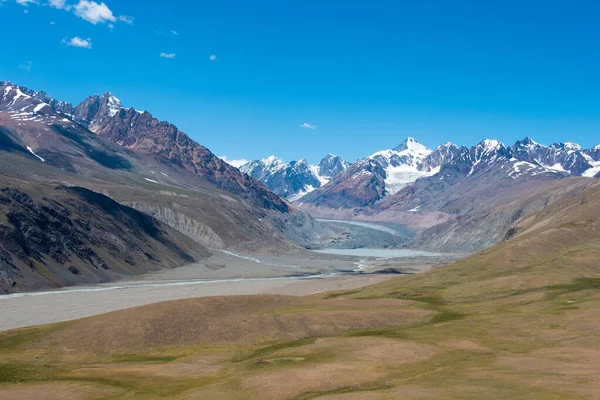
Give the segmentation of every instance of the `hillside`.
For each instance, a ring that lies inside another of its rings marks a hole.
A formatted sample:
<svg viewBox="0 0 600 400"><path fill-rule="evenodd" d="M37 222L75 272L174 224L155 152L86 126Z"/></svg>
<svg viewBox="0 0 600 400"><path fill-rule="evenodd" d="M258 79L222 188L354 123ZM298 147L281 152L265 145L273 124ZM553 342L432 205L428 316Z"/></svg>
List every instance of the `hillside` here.
<svg viewBox="0 0 600 400"><path fill-rule="evenodd" d="M316 217L399 223L421 232L413 242L413 246L439 251L469 252L482 250L500 242L513 223L528 212L539 210L545 203L532 201L534 197L542 198L558 180L573 177L593 178L600 167L600 154L597 148L585 149L575 143L561 142L546 146L526 138L509 147L496 140L487 139L470 148L447 143L430 150L410 138L397 148L378 152L357 162L326 185L301 198L296 204ZM558 196L548 195L549 200Z"/></svg>
<svg viewBox="0 0 600 400"><path fill-rule="evenodd" d="M203 253L205 248L261 253L302 253L302 246L311 246L337 233L313 220L308 214L292 207L287 201L270 191L255 179L224 162L170 123L158 120L149 113L123 107L113 95L93 96L76 107L54 99L44 92L38 92L6 82L0 82L0 172L2 176L22 183L85 188L109 197L122 205L133 207L182 233L198 243L198 253ZM23 288L54 287L62 281L50 281L21 282ZM75 282L91 283L99 280L83 274ZM102 280L117 276L104 274ZM172 263L165 262L164 267L173 267Z"/></svg>
<svg viewBox="0 0 600 400"><path fill-rule="evenodd" d="M0 335L0 347L6 356L0 363L0 393L6 396L31 396L43 391L58 397L66 392L82 397L129 396L133 398L292 398L349 399L414 398L422 399L461 398L600 399L597 389L600 366L597 356L600 309L600 272L597 260L600 255L600 185L595 184L521 220L514 235L505 242L455 264L420 275L405 276L360 290L315 295L304 298L261 296L217 298L171 302L111 313L68 323L12 331Z"/></svg>
<svg viewBox="0 0 600 400"><path fill-rule="evenodd" d="M10 292L71 285L102 282L164 268L173 268L211 255L208 250L176 230L141 212L120 204L105 196L80 187L69 187L38 183L26 183L0 176L0 292Z"/></svg>

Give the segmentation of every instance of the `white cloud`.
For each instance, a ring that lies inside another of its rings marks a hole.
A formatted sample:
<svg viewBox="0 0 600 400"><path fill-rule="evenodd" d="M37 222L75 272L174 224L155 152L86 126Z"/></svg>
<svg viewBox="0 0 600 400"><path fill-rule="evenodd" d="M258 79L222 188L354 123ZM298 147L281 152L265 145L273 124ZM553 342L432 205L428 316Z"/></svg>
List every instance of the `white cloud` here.
<svg viewBox="0 0 600 400"><path fill-rule="evenodd" d="M94 1L80 0L78 4L75 7L75 14L79 17L93 24L103 23L110 22L115 22L117 19L112 12L105 3L98 3Z"/></svg>
<svg viewBox="0 0 600 400"><path fill-rule="evenodd" d="M231 165L237 168L238 168L247 163L248 163L248 160L244 159L240 159L228 160L226 156L220 156L219 158Z"/></svg>
<svg viewBox="0 0 600 400"><path fill-rule="evenodd" d="M178 35L178 32L174 30L170 30L171 33L176 36Z"/></svg>
<svg viewBox="0 0 600 400"><path fill-rule="evenodd" d="M36 0L16 0L17 3L25 7L26 7L30 4L38 4L38 1Z"/></svg>
<svg viewBox="0 0 600 400"><path fill-rule="evenodd" d="M74 37L70 39L66 38L62 40L62 43L73 47L87 48L90 49L92 48L92 43L90 38L84 39L81 38L77 36Z"/></svg>
<svg viewBox="0 0 600 400"><path fill-rule="evenodd" d="M209 60L212 61L218 61L218 59L216 55L215 54L211 54L213 55L210 55Z"/></svg>
<svg viewBox="0 0 600 400"><path fill-rule="evenodd" d="M128 24L133 24L134 18L135 17L127 16L120 16L119 15L118 20L124 22Z"/></svg>
<svg viewBox="0 0 600 400"><path fill-rule="evenodd" d="M176 54L174 53L169 53L161 52L160 55L160 57L170 59L172 59L176 57Z"/></svg>
<svg viewBox="0 0 600 400"><path fill-rule="evenodd" d="M50 24L51 25L55 25L55 22L54 21L50 21L49 25Z"/></svg>
<svg viewBox="0 0 600 400"><path fill-rule="evenodd" d="M52 7L59 9L64 9L66 6L66 1L64 0L49 0L49 5Z"/></svg>
<svg viewBox="0 0 600 400"><path fill-rule="evenodd" d="M306 129L314 130L317 129L317 126L309 123L303 123L303 124L298 127L300 127Z"/></svg>
<svg viewBox="0 0 600 400"><path fill-rule="evenodd" d="M32 67L32 62L30 61L28 61L24 63L19 65L19 68L24 70L26 71L30 71Z"/></svg>

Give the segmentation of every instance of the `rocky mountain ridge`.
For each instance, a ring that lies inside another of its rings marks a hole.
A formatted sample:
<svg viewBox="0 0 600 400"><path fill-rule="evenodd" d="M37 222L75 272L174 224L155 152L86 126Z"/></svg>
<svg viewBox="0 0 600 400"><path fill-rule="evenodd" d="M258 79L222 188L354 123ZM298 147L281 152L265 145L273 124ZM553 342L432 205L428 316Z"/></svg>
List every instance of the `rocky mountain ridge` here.
<svg viewBox="0 0 600 400"><path fill-rule="evenodd" d="M305 159L285 163L276 157L272 156L262 159L252 161L240 167L241 171L248 174L267 186L276 193L292 201L302 198L303 196L324 185L348 168L350 164L338 156L331 154L327 154L317 165L309 165Z"/></svg>
<svg viewBox="0 0 600 400"><path fill-rule="evenodd" d="M132 207L185 235L174 241L178 245L189 239L200 249L227 249L233 251L263 254L290 254L303 253L303 247L314 246L332 233L303 211L295 209L284 199L270 191L258 181L221 160L168 122L159 121L149 113L123 107L113 95L94 96L73 109L47 95L4 82L0 88L0 179L10 179L3 187L9 190L20 190L33 198L36 193L21 189L20 183L25 183L32 188L38 184L47 184L49 191L57 187L78 187L103 195L121 205ZM40 274L51 280L40 280L36 274L29 274L26 264L16 262L17 253L5 248L0 257L5 265L15 265L19 271L6 290L50 287L117 278L121 273L142 274L146 269L116 268L100 277L93 274L81 274L81 280L72 279L66 263L56 261L36 264ZM169 258L172 263L158 257L152 268L173 267L189 262L190 258ZM13 231L20 228L5 218L10 209L0 209L0 222ZM104 234L112 236L125 229L117 225L124 220L117 220ZM100 240L96 253L104 252L114 244ZM110 268L111 262L121 265L118 257L111 255L106 263ZM80 257L69 248L66 252L69 261ZM102 218L99 214L89 211L90 219ZM43 259L51 258L52 254L44 254ZM16 289L11 289L16 281Z"/></svg>
<svg viewBox="0 0 600 400"><path fill-rule="evenodd" d="M597 148L585 149L574 143L556 143L549 146L542 145L529 138L516 142L513 146L508 147L499 141L487 139L470 148L449 143L444 144L431 151L412 138L408 138L397 148L378 152L357 162L326 185L303 197L299 202L310 206L334 208L368 207L393 196L422 179L436 187L442 185L452 185L463 179L483 173L492 174L499 179L522 179L534 177L551 177L557 179L570 176L579 176L592 177L600 173L600 152Z"/></svg>

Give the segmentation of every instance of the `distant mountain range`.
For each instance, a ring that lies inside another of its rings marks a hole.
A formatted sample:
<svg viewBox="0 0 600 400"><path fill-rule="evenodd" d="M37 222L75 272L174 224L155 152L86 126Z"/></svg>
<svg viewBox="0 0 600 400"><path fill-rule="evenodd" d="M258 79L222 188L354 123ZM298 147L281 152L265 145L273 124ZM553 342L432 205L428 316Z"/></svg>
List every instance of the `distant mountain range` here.
<svg viewBox="0 0 600 400"><path fill-rule="evenodd" d="M274 156L258 160L252 161L240 167L241 171L246 173L263 183L273 191L278 194L287 198L291 201L297 200L316 189L321 187L347 169L350 164L338 156L331 154L327 154L317 165L309 165L306 160L293 161L287 164Z"/></svg>
<svg viewBox="0 0 600 400"><path fill-rule="evenodd" d="M575 143L556 143L550 146L541 145L528 138L517 142L509 148L498 141L487 139L470 148L449 143L444 144L431 151L412 138L408 138L397 148L378 152L355 163L342 174L323 187L302 198L301 202L333 208L363 207L372 205L386 197L393 196L409 185L421 178L433 177L429 181L439 185L439 180L449 184L473 176L483 177L488 173L498 173L507 179L525 179L537 176L548 176L556 178L571 176L581 176L592 177L600 173L600 153L597 147L585 150Z"/></svg>
<svg viewBox="0 0 600 400"><path fill-rule="evenodd" d="M497 168L505 171L508 178L516 179L550 173L556 177L577 176L593 177L600 175L600 145L590 149L582 149L579 145L570 142L558 143L547 146L537 143L530 138L526 138L509 147L495 140L484 140L473 148L447 143L431 150L409 137L398 146L392 149L379 151L353 164L347 163L338 156L329 155L317 165L311 167L304 159L286 164L273 156L247 163L240 169L262 182L273 191L293 201L335 208L362 207L372 205L384 198L395 194L418 179L437 175L442 170L468 171L465 176L469 176L485 168ZM321 172L321 164L335 162L336 168L326 170L325 177Z"/></svg>
<svg viewBox="0 0 600 400"><path fill-rule="evenodd" d="M379 151L346 167L320 186L316 186L317 175L309 172L316 170L304 161L299 162L304 173L292 174L296 163L284 164L273 157L248 163L243 168L273 190L277 191L316 217L332 219L348 219L399 223L420 232L411 242L411 246L439 251L476 251L498 243L515 222L527 214L539 210L565 193L556 194L552 189L553 183L561 179L578 177L582 179L600 177L600 145L587 150L572 142L561 142L546 146L526 137L509 147L496 140L487 139L470 148L449 143L444 144L431 151L413 138L408 138L393 149ZM291 182L301 182L292 187Z"/></svg>

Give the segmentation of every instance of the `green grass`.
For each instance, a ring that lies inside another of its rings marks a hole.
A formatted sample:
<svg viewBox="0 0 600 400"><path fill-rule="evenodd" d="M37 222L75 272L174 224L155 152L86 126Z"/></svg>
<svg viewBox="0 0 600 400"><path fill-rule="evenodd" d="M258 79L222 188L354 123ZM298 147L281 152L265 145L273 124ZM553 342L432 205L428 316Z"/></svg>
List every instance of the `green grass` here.
<svg viewBox="0 0 600 400"><path fill-rule="evenodd" d="M386 384L373 385L353 386L348 386L328 391L320 392L308 392L296 397L297 400L306 400L321 397L323 396L353 393L368 392L390 389L392 385Z"/></svg>
<svg viewBox="0 0 600 400"><path fill-rule="evenodd" d="M600 278L592 277L580 277L567 284L560 284L549 286L548 285L547 289L552 290L556 290L560 291L564 293L569 292L574 292L586 290L600 290Z"/></svg>
<svg viewBox="0 0 600 400"><path fill-rule="evenodd" d="M463 319L465 316L465 314L458 312L453 311L445 310L433 316L429 322L429 323L433 324L437 324L447 322Z"/></svg>
<svg viewBox="0 0 600 400"><path fill-rule="evenodd" d="M17 349L28 343L32 342L47 335L48 334L63 328L70 323L68 322L62 322L64 323L59 323L37 327L28 328L24 328L3 333L0 333L0 349L4 352Z"/></svg>
<svg viewBox="0 0 600 400"><path fill-rule="evenodd" d="M282 342L266 346L253 351L248 353L243 353L235 356L232 360L234 362L240 362L245 361L251 359L257 359L262 358L277 351L284 349L304 346L309 345L315 343L316 338L306 338L298 340Z"/></svg>
<svg viewBox="0 0 600 400"><path fill-rule="evenodd" d="M135 363L142 362L140 363L148 362L163 363L175 361L179 358L175 356L157 356L138 354L126 354L112 357L111 361L115 363Z"/></svg>
<svg viewBox="0 0 600 400"><path fill-rule="evenodd" d="M63 369L53 364L46 364L41 361L33 361L29 363L4 363L0 364L0 383L15 383L31 381L42 381L55 379L59 373L63 372Z"/></svg>
<svg viewBox="0 0 600 400"><path fill-rule="evenodd" d="M374 337L379 337L390 338L401 339L406 337L401 328L393 328L389 329L376 329L356 330L348 332L347 335L349 337L367 337L365 336Z"/></svg>
<svg viewBox="0 0 600 400"><path fill-rule="evenodd" d="M353 294L356 294L362 292L359 290L350 290L352 291L348 291L336 292L329 293L323 298L326 299L333 299L341 297L349 296Z"/></svg>

